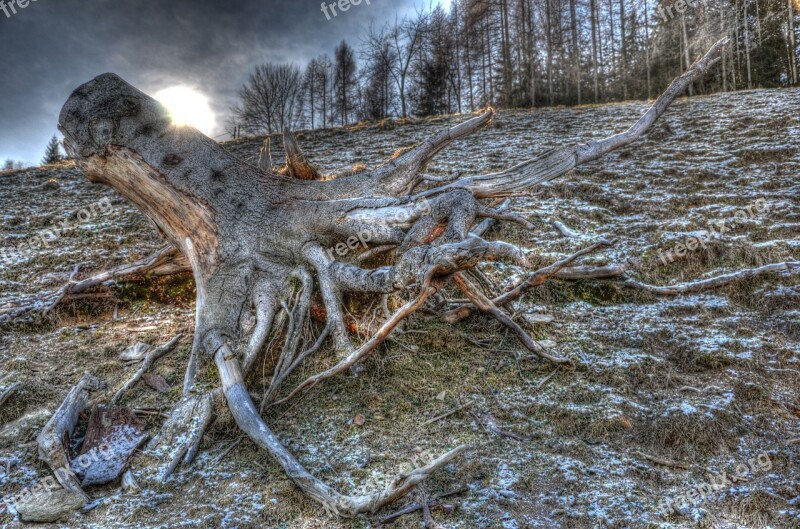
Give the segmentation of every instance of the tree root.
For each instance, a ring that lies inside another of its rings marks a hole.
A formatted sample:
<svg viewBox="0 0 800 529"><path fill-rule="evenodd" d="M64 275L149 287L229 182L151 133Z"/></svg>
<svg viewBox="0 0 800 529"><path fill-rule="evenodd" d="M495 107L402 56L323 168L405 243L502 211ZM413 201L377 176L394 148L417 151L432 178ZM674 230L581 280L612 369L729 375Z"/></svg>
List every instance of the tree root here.
<svg viewBox="0 0 800 529"><path fill-rule="evenodd" d="M90 284L142 273L191 269L198 289L195 336L184 385L184 396L149 447L170 458L163 478L193 459L213 415L215 402L224 396L239 428L277 461L296 484L331 513L349 517L376 510L414 490L427 477L465 451L463 445L413 471L399 475L383 492L360 496L344 496L310 474L282 444L261 417L244 383L270 337L283 341L272 378L261 407L282 404L307 389L345 371L375 351L405 319L420 309L452 279L470 301L444 317L455 322L481 309L515 332L526 348L559 366L572 367L572 361L547 352L516 324L502 308L551 277L599 272L569 268L576 260L609 244L602 241L536 272L513 289L492 299L468 279L468 273L491 291L493 285L478 272L469 272L488 260L505 260L528 266L524 251L510 244L479 237L496 220L517 222L530 229L534 225L518 215L501 212L507 204L483 204L478 200L514 196L642 137L671 102L713 65L724 42L719 42L669 87L640 120L627 131L597 142L557 149L500 173L464 177L447 183L424 177L424 168L435 155L453 141L488 124L495 115L493 109L436 135L378 168L325 181L301 153L290 133L284 134L287 151L287 176L256 169L233 158L194 129L170 127L162 106L110 73L82 86L67 102L58 123L69 152L91 180L110 184L153 220L172 245L148 260L85 280ZM381 325L363 344L355 348L347 332L343 294L370 293L384 297L413 290L417 293ZM398 256L392 265L369 270L334 258L329 249L366 231L371 234L372 254L394 248ZM338 358L333 366L306 379L282 399L277 398L288 376L331 335ZM304 343L305 326L315 290L321 294L327 316L326 328L311 347ZM215 361L222 388L197 394L194 381L201 353ZM70 282L60 297L66 299L87 286ZM0 319L21 307L0 311ZM243 370L236 352L244 349ZM255 329L250 324L249 312L255 312Z"/></svg>
<svg viewBox="0 0 800 529"><path fill-rule="evenodd" d="M139 276L162 276L191 271L188 261L174 246L168 245L147 257L137 261L116 267L107 271L101 272L79 281L75 281L78 271L76 266L66 286L54 293L32 296L13 301L4 307L0 307L0 323L10 323L14 324L34 322L37 316L45 316L61 303L74 299L92 289L109 281L130 279Z"/></svg>

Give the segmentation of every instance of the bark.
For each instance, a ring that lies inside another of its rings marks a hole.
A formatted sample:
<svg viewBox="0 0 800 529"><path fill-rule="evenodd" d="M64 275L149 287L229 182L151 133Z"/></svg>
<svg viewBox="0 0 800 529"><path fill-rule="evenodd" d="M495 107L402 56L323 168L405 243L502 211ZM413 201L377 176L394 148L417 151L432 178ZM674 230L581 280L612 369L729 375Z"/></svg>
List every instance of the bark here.
<svg viewBox="0 0 800 529"><path fill-rule="evenodd" d="M171 459L165 478L180 464L193 460L203 434L212 419L214 403L224 396L238 426L259 446L268 452L302 490L333 512L346 517L378 509L410 492L418 483L465 451L462 446L394 480L383 492L347 497L313 477L286 449L261 417L244 383L273 329L288 322L269 401L280 394L280 383L329 337L339 361L323 372L311 377L279 402L340 373L372 353L406 319L430 301L452 276L492 259L527 264L523 251L507 243L484 240L474 228L477 221L518 220L479 201L513 195L569 172L573 167L596 159L641 137L679 94L714 65L724 42L719 42L668 89L630 130L599 141L556 149L516 167L494 174L469 176L444 182L426 179L424 169L431 159L450 143L488 124L495 114L491 109L433 137L377 169L328 180L308 179L261 170L233 158L210 139L191 128L173 127L162 106L112 73L103 75L76 89L65 105L58 121L70 155L90 180L112 186L151 219L190 266L197 288L195 336L184 386L184 396L151 447L167 446ZM398 296L406 301L396 313L388 316L377 332L358 347L352 343L344 320L343 295L355 292ZM342 244L355 246L369 234L368 245L396 247L393 264L370 269L334 257L333 249ZM541 355L543 351L498 306L461 275L454 276L476 305L509 326L528 348ZM321 293L327 320L325 330L311 349L303 342L303 329L314 291ZM220 374L221 389L203 393L194 387L195 372L200 358L213 359ZM254 330L245 324L251 312L257 317ZM568 362L544 352L551 361ZM287 317L275 317L282 308Z"/></svg>

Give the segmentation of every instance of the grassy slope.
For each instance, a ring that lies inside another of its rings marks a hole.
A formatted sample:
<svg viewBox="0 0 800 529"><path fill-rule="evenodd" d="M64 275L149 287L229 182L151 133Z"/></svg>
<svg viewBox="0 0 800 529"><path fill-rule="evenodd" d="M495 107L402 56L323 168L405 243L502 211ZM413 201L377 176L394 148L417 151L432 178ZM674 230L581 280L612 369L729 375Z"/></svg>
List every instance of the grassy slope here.
<svg viewBox="0 0 800 529"><path fill-rule="evenodd" d="M267 419L308 467L343 490L374 490L404 466L463 442L472 445L468 455L426 485L432 494L465 482L472 490L456 500L461 507L436 519L448 527L625 527L664 523L666 528L742 524L790 527L798 522L800 445L785 442L799 436L800 374L773 368L800 369L800 284L796 278L773 277L712 293L673 299L652 299L602 282L545 284L517 307L520 313L552 313L554 322L528 326L536 338L556 341L561 351L582 360L576 373L559 372L542 389L536 386L553 369L533 359L515 360L523 349L492 321L476 318L453 327L416 317L408 328L414 331L381 348L359 377L342 377L321 385L287 408L274 411ZM547 226L532 234L509 225L490 234L529 247L534 263L547 263L602 236L619 240L617 247L594 259L599 263L644 255L641 279L666 284L776 261L800 259L800 117L800 91L757 91L679 101L649 139L516 201L517 209L546 209L582 235L565 240ZM193 328L191 280L181 279L114 288L119 318L111 320L116 301L97 300L64 306L51 326L1 331L0 369L26 384L0 411L0 455L21 460L8 477L0 474L0 495L14 492L46 472L35 459L35 433L85 369L105 377L113 388L132 374L115 359L124 347L137 341L160 342ZM214 460L239 434L224 412L209 435L199 462L168 484L149 487L139 495L120 495L114 486L91 491L104 499L97 508L68 522L69 527L179 526L197 523L207 527L368 527L370 520L334 521L299 494L275 466L247 440L218 465ZM0 175L0 237L6 246L108 196L113 211L80 222L47 249L24 255L0 272L0 296L58 288L76 263L86 272L129 261L158 247L159 239L142 217L107 189L90 185L77 171L67 165ZM500 112L493 126L441 154L430 170L443 174L496 170L567 141L583 141L623 129L645 109L642 102L574 109ZM384 130L369 126L307 134L300 144L327 171L341 173L362 162L370 166L459 118L447 118ZM664 520L654 512L659 499L679 496L706 480L706 470L730 472L762 452L769 455L772 471L757 470L744 485L709 496L694 512ZM726 220L762 198L770 208L677 263L662 267L655 256L716 220ZM176 388L165 396L138 385L125 402L131 406L167 409L177 399L189 342L155 368ZM474 416L463 412L425 427L421 423L458 405L469 400L477 415L491 413L504 428L532 438L525 442L489 433ZM492 264L484 269L500 287L509 285L525 271ZM693 464L690 472L656 465L633 453L637 451ZM226 145L234 154L254 159L261 140ZM142 483L156 464L154 457L143 456L136 462ZM251 387L258 393L268 379L267 362ZM303 374L318 370L330 360L323 351ZM418 527L412 515L394 526ZM367 418L363 427L353 424L357 412ZM216 376L210 369L202 375L210 385ZM161 419L150 417L147 424L154 430Z"/></svg>

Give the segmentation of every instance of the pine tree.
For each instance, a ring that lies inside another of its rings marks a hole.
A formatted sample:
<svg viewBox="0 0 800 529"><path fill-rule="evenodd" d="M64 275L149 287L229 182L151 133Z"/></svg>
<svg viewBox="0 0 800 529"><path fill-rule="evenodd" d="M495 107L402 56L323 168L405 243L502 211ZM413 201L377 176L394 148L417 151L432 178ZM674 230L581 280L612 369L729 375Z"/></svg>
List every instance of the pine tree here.
<svg viewBox="0 0 800 529"><path fill-rule="evenodd" d="M56 136L54 135L47 146L45 155L42 161L42 165L47 165L51 164L56 163L63 160L64 158L61 153L60 144Z"/></svg>

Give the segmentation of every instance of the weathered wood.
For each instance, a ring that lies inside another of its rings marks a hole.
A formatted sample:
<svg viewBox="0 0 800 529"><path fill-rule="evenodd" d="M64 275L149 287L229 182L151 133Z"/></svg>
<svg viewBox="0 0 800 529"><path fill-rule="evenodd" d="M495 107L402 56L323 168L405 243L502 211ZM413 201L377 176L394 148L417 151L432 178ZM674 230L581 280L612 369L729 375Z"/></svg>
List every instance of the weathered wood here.
<svg viewBox="0 0 800 529"><path fill-rule="evenodd" d="M211 140L192 128L173 126L164 107L113 74L104 74L78 88L65 104L58 121L68 152L90 180L111 186L138 207L153 222L191 267L197 288L195 336L184 383L184 397L151 446L168 446L171 459L164 477L195 456L203 433L212 419L213 404L222 392L198 392L194 381L200 354L215 360L226 400L239 427L259 446L268 451L300 488L332 512L345 516L375 510L404 495L434 471L464 452L461 446L420 469L399 477L384 492L361 496L343 496L309 474L270 431L253 404L244 382L273 329L283 324L280 308L286 313L287 329L268 401L280 390L280 383L317 345L304 351L303 330L314 287L320 292L327 320L323 338L330 336L339 361L318 375L310 377L286 397L338 374L375 351L396 327L422 307L451 276L494 259L528 266L524 251L502 241L486 241L477 234L491 221L500 220L529 224L523 219L488 208L478 199L511 196L641 138L674 99L712 66L722 46L721 41L670 87L629 131L598 142L555 150L501 173L441 181L425 177L424 168L448 144L490 123L495 113L492 109L435 136L377 168L322 181L286 130L287 176L237 160ZM364 344L356 348L347 332L342 299L346 293L368 293L382 296L412 292L411 300L386 320ZM334 257L330 249L342 244L357 245L358 237L367 233L370 248L396 248L394 264L368 270ZM457 275L471 300L514 329L529 349L544 353L498 306L522 295L533 283L493 301ZM569 261L541 271L540 278L559 272ZM235 353L244 340L244 375ZM255 313L255 330L249 325L250 313ZM127 384L111 401L119 399Z"/></svg>
<svg viewBox="0 0 800 529"><path fill-rule="evenodd" d="M47 464L53 471L59 483L66 489L74 494L82 496L86 503L89 499L81 488L80 482L72 470L68 454L68 443L81 414L88 406L90 395L90 391L99 389L102 385L100 381L87 373L80 380L70 391L67 396L37 437L38 452L39 458Z"/></svg>
<svg viewBox="0 0 800 529"><path fill-rule="evenodd" d="M71 463L72 468L76 475L80 477L82 486L106 484L121 476L134 452L147 438L144 425L130 409L107 406L96 406L91 415L80 456L76 457Z"/></svg>

